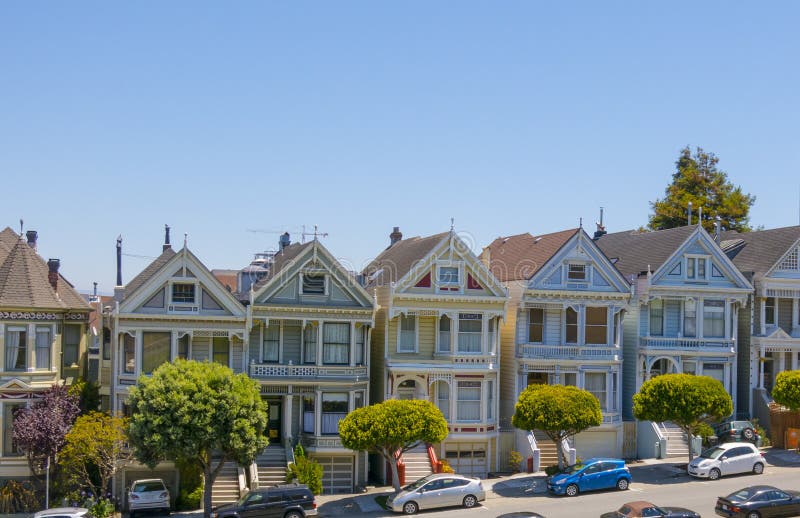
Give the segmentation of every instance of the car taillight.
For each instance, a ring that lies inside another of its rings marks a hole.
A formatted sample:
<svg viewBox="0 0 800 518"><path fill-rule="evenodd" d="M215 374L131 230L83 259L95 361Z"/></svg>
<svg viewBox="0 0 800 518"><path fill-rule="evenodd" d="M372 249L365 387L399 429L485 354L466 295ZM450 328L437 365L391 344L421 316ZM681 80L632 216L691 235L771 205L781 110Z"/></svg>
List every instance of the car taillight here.
<svg viewBox="0 0 800 518"><path fill-rule="evenodd" d="M730 505L730 510L733 512L737 513L742 511L742 508L741 508L737 506L732 505L731 507Z"/></svg>
<svg viewBox="0 0 800 518"><path fill-rule="evenodd" d="M311 504L312 509L316 509L317 507L317 505L315 501Z"/></svg>
<svg viewBox="0 0 800 518"><path fill-rule="evenodd" d="M762 457L765 457L765 453L763 452L759 452Z"/></svg>

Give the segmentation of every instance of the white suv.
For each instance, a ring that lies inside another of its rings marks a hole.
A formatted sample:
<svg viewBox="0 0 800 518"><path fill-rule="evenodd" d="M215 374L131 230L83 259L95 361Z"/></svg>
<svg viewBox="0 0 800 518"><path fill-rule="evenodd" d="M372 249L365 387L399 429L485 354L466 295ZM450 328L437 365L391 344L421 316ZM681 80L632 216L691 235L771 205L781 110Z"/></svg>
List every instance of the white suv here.
<svg viewBox="0 0 800 518"><path fill-rule="evenodd" d="M162 511L168 514L170 510L170 495L162 479L144 479L142 480L137 480L132 483L128 492L128 509L130 518L134 518L137 511L154 510Z"/></svg>
<svg viewBox="0 0 800 518"><path fill-rule="evenodd" d="M718 445L705 451L688 464L687 471L690 475L711 480L715 480L725 475L751 472L755 474L763 473L765 465L763 455L754 444L739 442L733 442Z"/></svg>

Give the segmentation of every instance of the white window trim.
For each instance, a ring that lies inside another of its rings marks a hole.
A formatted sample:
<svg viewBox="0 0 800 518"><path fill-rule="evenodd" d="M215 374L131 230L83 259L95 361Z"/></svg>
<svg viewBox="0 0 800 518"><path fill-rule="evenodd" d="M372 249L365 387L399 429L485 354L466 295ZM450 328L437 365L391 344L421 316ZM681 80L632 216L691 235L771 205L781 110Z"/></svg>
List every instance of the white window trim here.
<svg viewBox="0 0 800 518"><path fill-rule="evenodd" d="M282 319L278 321L278 355L277 364L283 364L283 326L284 322ZM264 354L265 332L269 325L269 319L265 319L265 325L260 328L260 343L261 345L259 349L259 363L264 363ZM303 340L302 331L301 333L301 349Z"/></svg>
<svg viewBox="0 0 800 518"><path fill-rule="evenodd" d="M778 317L779 299L778 297L766 297L763 300L764 307L765 309L764 314L765 326L776 326L778 321ZM773 321L767 321L766 303L769 298L771 298L774 300L773 311Z"/></svg>
<svg viewBox="0 0 800 518"><path fill-rule="evenodd" d="M546 341L546 330L547 310L544 308L526 308L525 311L527 311L527 323L525 331L527 340L525 341L530 344L544 344ZM537 342L535 341L531 341L530 333L531 319L530 320L531 312L531 311L535 309L540 309L542 312L542 340Z"/></svg>
<svg viewBox="0 0 800 518"><path fill-rule="evenodd" d="M433 281L434 288L438 292L441 287L457 287L458 291L449 290L450 293L463 293L465 288L465 273L464 262L462 261L438 260L440 261L436 261L435 275ZM459 278L457 283L440 283L439 270L442 267L458 267L458 274Z"/></svg>
<svg viewBox="0 0 800 518"><path fill-rule="evenodd" d="M588 261L578 260L567 260L563 265L563 284L572 283L592 283L592 263ZM570 279L569 276L570 265L580 265L584 267L584 272L585 274L584 279Z"/></svg>
<svg viewBox="0 0 800 518"><path fill-rule="evenodd" d="M396 352L400 354L411 354L419 352L419 314L400 313L397 317L397 332ZM401 347L402 323L402 318L404 315L407 319L413 317L415 322L415 341L413 350L402 350Z"/></svg>
<svg viewBox="0 0 800 518"><path fill-rule="evenodd" d="M685 254L684 259L684 269L683 278L688 281L705 282L709 282L711 270L710 268L711 260L711 255L699 254ZM704 270L704 277L699 277L698 274L698 259L702 259L705 261ZM694 277L688 277L689 270L688 265L690 261L694 261Z"/></svg>
<svg viewBox="0 0 800 518"><path fill-rule="evenodd" d="M170 280L168 283L168 305L185 306L200 306L200 283L197 281L186 280L182 278L179 280ZM173 286L177 284L194 285L194 302L179 302L173 301Z"/></svg>
<svg viewBox="0 0 800 518"><path fill-rule="evenodd" d="M56 349L56 341L55 343L56 332L55 325L51 324L36 324L33 326L34 330L34 340L33 344L34 352L33 369L42 372L56 372L57 368L54 361L54 353ZM36 368L38 349L36 345L36 337L40 329L48 329L50 333L50 343L49 348L50 360L49 362L50 366L49 370L38 369Z"/></svg>
<svg viewBox="0 0 800 518"><path fill-rule="evenodd" d="M464 314L480 314L481 316L480 323L481 321L481 344L479 352L463 352L458 350L458 339L461 332L460 327L460 323L461 319L459 315L463 312L456 313L455 324L455 340L453 354L460 355L464 354L471 355L469 354L476 355L485 354L487 345L488 325L488 319L486 314L481 312L473 313L467 311L463 311ZM477 319L473 320L477 322Z"/></svg>
<svg viewBox="0 0 800 518"><path fill-rule="evenodd" d="M435 335L436 339L435 344L435 354L442 355L453 355L453 338L454 334L453 330L454 328L452 315L450 314L442 313L436 319L436 330ZM449 342L447 345L447 352L443 352L440 346L442 345L440 338L441 331L440 326L442 317L447 317L449 322L449 329L448 333L449 337Z"/></svg>
<svg viewBox="0 0 800 518"><path fill-rule="evenodd" d="M583 341L584 339L583 323L585 319L583 316L584 308L582 307L575 308L567 305L562 311L561 320L563 343L570 346L580 345L584 345ZM566 332L567 328L566 316L568 309L573 309L577 314L577 331L576 342L567 342Z"/></svg>
<svg viewBox="0 0 800 518"><path fill-rule="evenodd" d="M329 288L329 275L324 271L309 271L298 274L298 292L300 296L320 297L324 297L328 296L330 291ZM323 294L308 293L304 293L303 288L303 278L306 273L316 276L322 275L324 279L323 288Z"/></svg>

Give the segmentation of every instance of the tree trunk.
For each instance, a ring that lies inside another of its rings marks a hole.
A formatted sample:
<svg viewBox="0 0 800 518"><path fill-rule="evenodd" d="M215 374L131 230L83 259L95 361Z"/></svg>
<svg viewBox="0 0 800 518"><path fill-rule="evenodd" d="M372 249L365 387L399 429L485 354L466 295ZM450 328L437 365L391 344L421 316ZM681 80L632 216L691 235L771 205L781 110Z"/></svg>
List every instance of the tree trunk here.
<svg viewBox="0 0 800 518"><path fill-rule="evenodd" d="M394 454L390 454L388 459L390 464L392 477L393 486L395 490L395 493L399 493L401 491L401 487L399 477L397 463L397 458Z"/></svg>
<svg viewBox="0 0 800 518"><path fill-rule="evenodd" d="M690 464L693 459L692 442L692 434L688 428L685 428L681 426L679 426L684 433L686 433L688 449L688 456Z"/></svg>
<svg viewBox="0 0 800 518"><path fill-rule="evenodd" d="M204 518L210 518L212 507L212 490L214 479L212 470L210 465L206 465L204 468L204 481L203 504L203 514Z"/></svg>
<svg viewBox="0 0 800 518"><path fill-rule="evenodd" d="M560 472L564 467L565 459L565 455L563 449L563 442L560 438L553 441L556 443L557 450L558 466Z"/></svg>

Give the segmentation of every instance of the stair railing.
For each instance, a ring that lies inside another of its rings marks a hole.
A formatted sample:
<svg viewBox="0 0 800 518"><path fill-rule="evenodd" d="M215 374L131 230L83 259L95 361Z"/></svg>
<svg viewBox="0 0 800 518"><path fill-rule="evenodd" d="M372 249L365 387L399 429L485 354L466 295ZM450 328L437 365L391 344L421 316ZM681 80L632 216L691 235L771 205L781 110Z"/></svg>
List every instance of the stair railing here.
<svg viewBox="0 0 800 518"><path fill-rule="evenodd" d="M527 439L530 447L531 459L532 460L531 469L533 473L540 471L541 467L541 451L537 443L534 435L532 431L528 431L527 435Z"/></svg>
<svg viewBox="0 0 800 518"><path fill-rule="evenodd" d="M571 445L567 439L562 439L562 449L564 453L567 458L567 464L572 465L576 464L577 460L577 450Z"/></svg>

